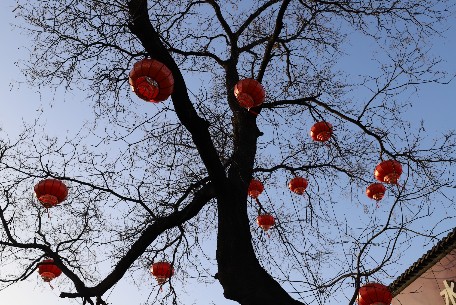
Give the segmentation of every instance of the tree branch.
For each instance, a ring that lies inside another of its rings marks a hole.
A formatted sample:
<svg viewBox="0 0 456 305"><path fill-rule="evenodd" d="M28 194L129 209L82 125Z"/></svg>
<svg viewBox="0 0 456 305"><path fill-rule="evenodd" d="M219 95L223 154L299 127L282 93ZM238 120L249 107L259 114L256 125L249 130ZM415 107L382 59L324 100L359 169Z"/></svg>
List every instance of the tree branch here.
<svg viewBox="0 0 456 305"><path fill-rule="evenodd" d="M210 200L214 198L214 192L213 185L209 183L196 192L192 201L184 208L165 217L157 219L142 232L141 236L133 243L127 253L119 260L110 274L96 286L92 287L77 287L77 293L72 293L62 292L60 296L64 298L92 297L101 296L121 279L133 263L139 258L158 236L165 231L178 226L196 216L199 212Z"/></svg>

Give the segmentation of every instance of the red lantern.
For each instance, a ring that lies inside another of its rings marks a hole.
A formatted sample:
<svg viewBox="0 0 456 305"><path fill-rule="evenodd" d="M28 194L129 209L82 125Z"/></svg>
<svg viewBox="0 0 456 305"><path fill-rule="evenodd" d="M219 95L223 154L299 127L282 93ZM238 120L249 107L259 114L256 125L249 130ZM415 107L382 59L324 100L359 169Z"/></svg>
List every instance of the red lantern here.
<svg viewBox="0 0 456 305"><path fill-rule="evenodd" d="M273 216L269 214L262 214L257 217L257 224L266 232L275 224L275 220Z"/></svg>
<svg viewBox="0 0 456 305"><path fill-rule="evenodd" d="M64 183L59 180L55 179L46 179L41 181L35 185L34 189L36 196L45 208L49 208L53 207L62 202L67 198L68 193L68 189Z"/></svg>
<svg viewBox="0 0 456 305"><path fill-rule="evenodd" d="M324 142L329 140L333 132L333 128L331 124L327 122L321 121L323 122L318 122L314 124L311 128L310 133L311 136L314 141Z"/></svg>
<svg viewBox="0 0 456 305"><path fill-rule="evenodd" d="M399 178L402 173L402 167L400 163L398 161L394 160L388 160L382 162L376 166L374 174L375 178L379 181L384 182L390 184L397 184L397 182Z"/></svg>
<svg viewBox="0 0 456 305"><path fill-rule="evenodd" d="M384 185L380 183L372 183L372 184L368 186L366 190L366 194L368 197L377 201L379 201L383 198L386 191L386 189Z"/></svg>
<svg viewBox="0 0 456 305"><path fill-rule="evenodd" d="M360 288L357 299L359 305L390 305L392 299L392 295L388 288L384 285L377 283L368 283Z"/></svg>
<svg viewBox="0 0 456 305"><path fill-rule="evenodd" d="M256 199L264 190L264 186L263 185L259 180L253 179L252 179L249 185L248 191L248 195L252 198Z"/></svg>
<svg viewBox="0 0 456 305"><path fill-rule="evenodd" d="M153 59L144 59L135 63L129 75L129 82L133 92L135 92L138 97L144 100L156 103L166 100L173 92L174 82L172 72L162 63Z"/></svg>
<svg viewBox="0 0 456 305"><path fill-rule="evenodd" d="M234 94L240 105L242 107L249 109L253 107L257 107L263 103L265 98L265 91L260 83L253 79L248 78L238 81L234 88Z"/></svg>
<svg viewBox="0 0 456 305"><path fill-rule="evenodd" d="M53 259L47 259L42 261L42 262L38 264L38 272L43 280L45 282L49 282L61 275L62 272L60 268L55 265Z"/></svg>
<svg viewBox="0 0 456 305"><path fill-rule="evenodd" d="M170 263L166 262L155 262L157 263L153 263L150 269L151 274L156 278L157 282L161 285L167 281L174 273L174 270Z"/></svg>
<svg viewBox="0 0 456 305"><path fill-rule="evenodd" d="M304 178L300 177L296 177L292 179L291 179L288 185L289 189L293 192L299 195L305 194L304 193L308 185L308 181Z"/></svg>

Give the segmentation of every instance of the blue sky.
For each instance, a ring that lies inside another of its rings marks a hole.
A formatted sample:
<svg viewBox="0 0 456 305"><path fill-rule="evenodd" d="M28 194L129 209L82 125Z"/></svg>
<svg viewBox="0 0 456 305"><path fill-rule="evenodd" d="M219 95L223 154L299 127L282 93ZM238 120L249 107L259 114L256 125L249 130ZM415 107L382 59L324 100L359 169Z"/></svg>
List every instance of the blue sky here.
<svg viewBox="0 0 456 305"><path fill-rule="evenodd" d="M15 135L22 125L22 121L30 121L43 111L42 115L46 124L46 128L49 133L70 130L80 127L85 117L91 113L91 109L85 109L75 95L60 93L56 95L49 92L45 89L31 88L21 82L23 77L15 62L26 58L28 50L32 47L25 36L9 24L14 22L12 11L15 5L14 0L5 0L0 3L1 37L3 42L0 46L1 52L0 94L2 106L0 114L0 126L9 134ZM421 118L425 121L426 130L432 135L438 135L449 129L456 129L454 118L456 111L456 81L448 85L440 85L434 84L424 85L418 95L414 97L413 109L407 114L410 119L418 123ZM0 292L1 304L28 305L32 303L54 305L79 304L79 301L63 300L57 297L60 291L58 279L55 284L56 288L53 290L39 280L38 275L33 275L26 281ZM446 34L446 38L436 37L431 48L433 52L441 56L446 62L445 67L450 72L456 73L456 59L454 55L456 48L456 18L451 19L451 27ZM206 288L202 285L195 287L187 287L188 300L198 300L196 304L209 304L210 299L216 299L218 305L235 304L223 298L219 284L215 283ZM113 294L106 300L114 305L121 304L136 304L133 298L136 293L136 287L130 284L127 280L118 284ZM359 59L363 57L363 48L354 48L345 60L346 68L362 70L366 69L365 62ZM157 287L153 288L153 277L145 278L144 286L150 287L150 291L156 292ZM411 254L411 260L419 257L422 253Z"/></svg>

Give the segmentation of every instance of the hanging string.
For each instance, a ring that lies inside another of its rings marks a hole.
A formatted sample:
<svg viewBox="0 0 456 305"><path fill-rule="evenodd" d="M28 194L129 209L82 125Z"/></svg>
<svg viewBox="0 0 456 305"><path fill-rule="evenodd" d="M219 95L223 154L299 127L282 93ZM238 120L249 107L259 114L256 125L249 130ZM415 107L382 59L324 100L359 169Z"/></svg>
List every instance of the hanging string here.
<svg viewBox="0 0 456 305"><path fill-rule="evenodd" d="M310 214L309 216L310 220L310 225L313 226L313 216L314 212L313 211L313 207L310 201L306 207L306 222L307 220L307 207L309 208Z"/></svg>
<svg viewBox="0 0 456 305"><path fill-rule="evenodd" d="M260 215L261 211L265 211L264 207L263 207L258 198L255 198L256 202L259 207L258 211L258 215Z"/></svg>
<svg viewBox="0 0 456 305"><path fill-rule="evenodd" d="M308 205L306 205L305 214L305 222L308 223Z"/></svg>

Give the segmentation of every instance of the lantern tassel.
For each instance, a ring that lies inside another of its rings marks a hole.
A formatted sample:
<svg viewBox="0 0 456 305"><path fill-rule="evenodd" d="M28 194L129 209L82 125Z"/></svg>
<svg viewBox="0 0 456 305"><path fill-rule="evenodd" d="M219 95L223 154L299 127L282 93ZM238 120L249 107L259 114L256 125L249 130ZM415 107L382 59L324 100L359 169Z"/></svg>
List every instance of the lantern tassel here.
<svg viewBox="0 0 456 305"><path fill-rule="evenodd" d="M254 111L250 109L252 108L248 108L248 112L253 115L255 116L259 116L257 115L260 114Z"/></svg>

